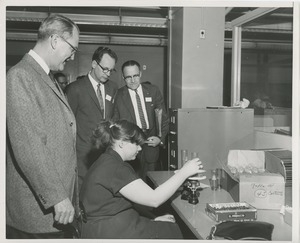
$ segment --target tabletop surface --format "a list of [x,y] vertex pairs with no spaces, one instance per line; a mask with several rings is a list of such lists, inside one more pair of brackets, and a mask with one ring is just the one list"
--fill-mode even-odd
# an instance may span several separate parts
[[[212,219],[206,214],[205,209],[207,203],[216,203],[220,202],[224,203],[229,202],[234,202],[230,194],[226,191],[222,189],[215,191],[210,189],[210,187],[200,190],[199,203],[195,205],[189,203],[185,200],[182,200],[180,195],[172,199],[171,205],[177,213],[198,239],[206,239],[210,232],[212,226],[218,223]],[[292,241],[292,227],[284,222],[283,214],[280,214],[279,210],[263,210],[257,209],[257,221],[262,221],[272,223],[274,226],[272,237],[272,241]],[[153,182],[155,186],[158,186],[164,182],[175,173],[172,171],[152,171],[148,173],[149,179]],[[209,182],[207,178],[206,180],[200,182],[208,185]]]

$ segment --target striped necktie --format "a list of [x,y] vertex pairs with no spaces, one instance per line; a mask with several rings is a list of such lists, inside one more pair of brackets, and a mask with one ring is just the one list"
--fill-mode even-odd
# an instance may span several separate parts
[[98,83],[97,88],[97,96],[100,106],[101,112],[104,119],[105,117],[104,108],[104,104],[102,95],[100,87],[100,85],[102,84]]
[[134,90],[136,94],[136,98],[137,102],[138,112],[139,114],[142,127],[143,130],[147,128],[147,126],[144,114],[142,107],[141,100],[139,94],[138,95],[137,90]]

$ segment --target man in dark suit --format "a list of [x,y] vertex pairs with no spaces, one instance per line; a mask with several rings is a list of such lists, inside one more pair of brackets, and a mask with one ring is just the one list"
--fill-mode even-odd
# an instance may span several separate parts
[[73,21],[60,15],[51,15],[42,22],[38,31],[38,39],[36,45],[24,56],[22,60],[8,71],[6,84],[7,132],[6,191],[6,235],[8,239],[57,238],[64,238],[62,226],[72,222],[74,217],[74,201],[78,206],[78,191],[76,191],[77,175],[76,153],[75,149],[76,141],[76,122],[72,111],[62,91],[55,80],[51,75],[51,70],[62,71],[69,60],[73,60],[79,41],[79,30]]
[[113,101],[117,87],[115,83],[109,80],[110,75],[114,70],[117,60],[117,56],[115,52],[106,47],[99,47],[93,54],[91,66],[92,66],[91,71],[85,76],[68,85],[66,89],[66,93],[70,105],[76,118],[77,128],[77,143],[76,147],[78,164],[79,188],[80,188],[84,177],[91,164],[95,161],[102,151],[98,151],[94,150],[90,140],[92,135],[92,133],[101,119],[111,119],[113,112]]
[[126,84],[126,85],[118,90],[115,99],[115,104],[113,120],[125,119],[138,125],[144,132],[148,138],[146,144],[143,145],[142,150],[137,159],[139,166],[137,170],[141,178],[145,180],[147,171],[152,171],[156,169],[159,158],[159,147],[164,145],[166,136],[169,129],[169,120],[167,115],[163,98],[157,86],[153,85],[149,82],[141,83],[141,79],[142,73],[140,69],[140,64],[133,60],[125,62],[122,66],[122,70],[123,78]]

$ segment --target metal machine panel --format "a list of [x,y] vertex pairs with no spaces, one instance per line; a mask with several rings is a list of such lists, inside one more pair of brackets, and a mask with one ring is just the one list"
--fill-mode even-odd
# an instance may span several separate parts
[[181,150],[187,149],[190,157],[192,152],[198,152],[200,158],[203,164],[205,169],[213,169],[221,166],[220,165],[217,160],[224,160],[227,156],[229,149],[251,149],[254,145],[254,113],[253,109],[239,109],[235,108],[217,109],[170,109],[170,125],[169,148],[169,167],[171,170],[180,168],[182,164],[181,159]]

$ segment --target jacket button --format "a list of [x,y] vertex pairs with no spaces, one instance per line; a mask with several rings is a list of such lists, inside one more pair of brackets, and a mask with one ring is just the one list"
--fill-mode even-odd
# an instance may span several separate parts
[[71,121],[70,126],[73,126],[73,122],[72,123]]

